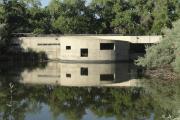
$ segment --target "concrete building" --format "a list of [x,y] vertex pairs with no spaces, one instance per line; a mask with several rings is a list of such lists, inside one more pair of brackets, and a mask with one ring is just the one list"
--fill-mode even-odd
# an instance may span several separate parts
[[99,64],[101,63],[95,64],[96,63],[91,64],[85,63],[86,64],[81,63],[75,64],[71,63],[51,62],[49,62],[45,69],[36,69],[31,71],[25,70],[21,75],[22,79],[20,81],[21,83],[26,84],[40,84],[49,85],[70,86],[79,86],[77,87],[84,86],[123,86],[125,87],[136,86],[138,80],[134,80],[136,76],[130,74],[132,68],[131,68],[130,64],[126,63],[120,63],[116,64],[112,63],[104,64]]
[[46,53],[49,59],[67,61],[127,61],[130,59],[131,53],[130,54],[131,44],[136,45],[153,44],[158,42],[163,38],[160,36],[124,36],[108,35],[102,36],[104,35],[76,35],[68,36],[64,36],[42,37],[20,37],[14,40],[14,45],[18,45],[24,49],[25,50],[32,49],[38,52],[42,51]]
[[14,38],[12,46],[16,49],[18,50],[18,48],[22,48],[25,51],[29,51],[27,50],[31,49],[37,52],[45,52],[47,55],[49,59],[60,59],[60,41],[58,37],[20,37],[15,39]]

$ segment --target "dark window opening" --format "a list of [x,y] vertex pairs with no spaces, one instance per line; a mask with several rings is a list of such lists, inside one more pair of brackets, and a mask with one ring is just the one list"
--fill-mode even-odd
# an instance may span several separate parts
[[88,49],[81,49],[81,57],[88,57]]
[[66,74],[67,79],[68,78],[71,78],[71,74]]
[[71,46],[66,46],[66,50],[71,50]]
[[101,74],[100,76],[100,80],[103,81],[113,81],[114,79],[114,74]]
[[147,45],[143,44],[130,44],[130,53],[145,53],[145,46]]
[[88,76],[88,68],[81,68],[81,75],[84,76]]
[[114,43],[100,43],[100,50],[114,50]]

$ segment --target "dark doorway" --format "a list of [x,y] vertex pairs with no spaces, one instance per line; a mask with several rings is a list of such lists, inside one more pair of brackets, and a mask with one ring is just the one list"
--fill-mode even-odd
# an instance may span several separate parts
[[100,50],[114,50],[114,43],[100,43]]

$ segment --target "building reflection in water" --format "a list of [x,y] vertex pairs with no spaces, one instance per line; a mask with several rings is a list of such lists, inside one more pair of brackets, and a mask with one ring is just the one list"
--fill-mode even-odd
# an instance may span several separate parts
[[39,68],[32,71],[25,71],[21,73],[22,78],[19,82],[26,84],[48,84],[52,85],[69,86],[125,86],[137,86],[138,84],[138,80],[134,79],[137,77],[136,72],[136,70],[131,64],[127,63],[109,63],[105,64],[105,63],[101,64],[95,63],[97,64],[87,63],[66,63],[54,62],[50,62],[45,69],[39,69]]

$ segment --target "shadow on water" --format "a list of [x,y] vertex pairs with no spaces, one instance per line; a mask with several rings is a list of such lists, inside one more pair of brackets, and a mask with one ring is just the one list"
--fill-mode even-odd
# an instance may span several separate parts
[[[83,64],[50,63],[38,64],[33,63],[19,64],[7,64],[7,65],[3,64],[0,65],[0,119],[7,120],[11,119],[20,120],[30,120],[38,118],[40,120],[47,120],[51,119],[58,120],[87,120],[94,119],[101,120],[99,119],[108,120],[172,120],[178,117],[180,108],[180,94],[179,82],[168,82],[153,80],[140,80],[140,86],[137,86],[103,87],[108,84],[110,85],[128,81],[137,78],[137,69],[132,69],[133,65],[125,64],[114,65],[106,64],[95,65]],[[112,74],[116,73],[114,79],[111,81],[101,82],[100,77],[101,73]],[[87,69],[81,71],[81,67],[88,68],[88,77],[87,74]],[[65,73],[71,74],[70,79]],[[65,84],[65,77],[69,82]],[[72,86],[72,81],[76,85]],[[83,76],[80,76],[82,72]],[[92,78],[95,81],[91,81]]]

